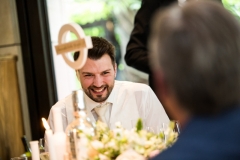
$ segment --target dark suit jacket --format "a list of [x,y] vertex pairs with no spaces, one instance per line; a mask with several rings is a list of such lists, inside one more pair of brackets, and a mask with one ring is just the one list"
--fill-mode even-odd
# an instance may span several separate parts
[[174,2],[177,2],[177,0],[142,0],[142,4],[135,17],[134,23],[134,27],[130,36],[129,43],[128,41],[125,58],[126,63],[130,66],[146,73],[150,73],[149,63],[148,61],[147,42],[149,34],[149,27],[152,15],[159,9],[165,7]]
[[[155,91],[153,85],[152,76],[149,65],[148,57],[147,42],[149,34],[149,27],[151,19],[153,15],[158,9],[169,6],[172,2],[177,2],[177,0],[142,0],[142,4],[135,17],[134,23],[134,27],[131,34],[129,42],[128,41],[125,57],[126,64],[136,69],[146,73],[149,74],[149,84],[151,88]],[[165,109],[168,115],[169,115],[168,111]],[[168,117],[171,119],[171,116]]]
[[239,105],[213,117],[194,117],[189,123],[186,127],[181,133],[176,143],[171,147],[161,153],[156,157],[152,160],[240,160],[240,105]]

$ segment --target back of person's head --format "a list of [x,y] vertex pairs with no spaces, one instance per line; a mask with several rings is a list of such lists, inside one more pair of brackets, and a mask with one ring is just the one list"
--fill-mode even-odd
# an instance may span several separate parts
[[188,2],[180,7],[176,5],[156,14],[152,22],[152,30],[149,45],[152,66],[152,70],[161,72],[169,89],[174,92],[178,102],[187,110],[194,114],[213,114],[219,112],[232,105],[239,103],[240,93],[240,25],[233,15],[223,8],[219,3],[208,1],[199,1]]
[[[114,66],[115,64],[115,48],[110,42],[105,39],[101,37],[93,37],[95,36],[91,37],[93,46],[93,48],[89,49],[88,52],[88,58],[95,60],[97,60],[101,58],[104,54],[108,54],[110,57],[113,64]],[[74,53],[74,60],[76,60],[79,56],[79,51],[78,51]]]

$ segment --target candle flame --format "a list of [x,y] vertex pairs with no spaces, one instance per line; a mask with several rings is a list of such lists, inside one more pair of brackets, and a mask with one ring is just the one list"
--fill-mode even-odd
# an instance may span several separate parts
[[42,118],[42,121],[45,129],[47,130],[51,129],[50,128],[45,118]]

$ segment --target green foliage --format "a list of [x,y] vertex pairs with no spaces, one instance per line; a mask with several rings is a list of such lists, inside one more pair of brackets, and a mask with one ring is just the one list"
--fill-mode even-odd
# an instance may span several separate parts
[[110,6],[106,4],[101,1],[90,0],[88,1],[81,2],[80,6],[82,6],[83,7],[79,8],[79,12],[72,15],[71,20],[77,23],[82,25],[103,19],[104,20],[106,20],[109,16],[110,15],[112,10],[112,6]]
[[141,119],[138,119],[136,126],[137,132],[143,129],[143,123]]
[[112,16],[113,10],[118,10],[119,8],[132,9],[139,9],[141,2],[140,0],[126,0],[122,1],[118,0],[75,0],[75,3],[80,5],[79,11],[72,15],[71,20],[81,25],[88,24],[86,23],[91,23],[95,21],[102,20],[106,20],[110,17]]
[[85,34],[86,35],[90,36],[94,36],[105,37],[105,32],[103,27],[101,26],[96,26],[89,28],[85,28],[83,29]]
[[225,8],[228,10],[240,20],[240,0],[222,0],[222,2]]

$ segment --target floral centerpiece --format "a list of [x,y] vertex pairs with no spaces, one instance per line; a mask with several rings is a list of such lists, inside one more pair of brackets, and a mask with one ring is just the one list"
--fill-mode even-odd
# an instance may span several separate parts
[[80,133],[80,135],[83,140],[85,148],[85,155],[87,155],[86,159],[93,160],[109,160],[114,159],[118,160],[135,159],[144,159],[148,158],[152,154],[157,152],[158,153],[170,146],[177,140],[178,133],[173,131],[174,123],[171,121],[169,127],[163,132],[157,134],[149,132],[143,129],[142,121],[139,119],[136,125],[136,127],[130,130],[127,130],[122,127],[120,123],[116,123],[116,128],[112,130],[109,129],[106,124],[101,122],[97,122],[96,127],[96,135],[93,137],[86,133]]

